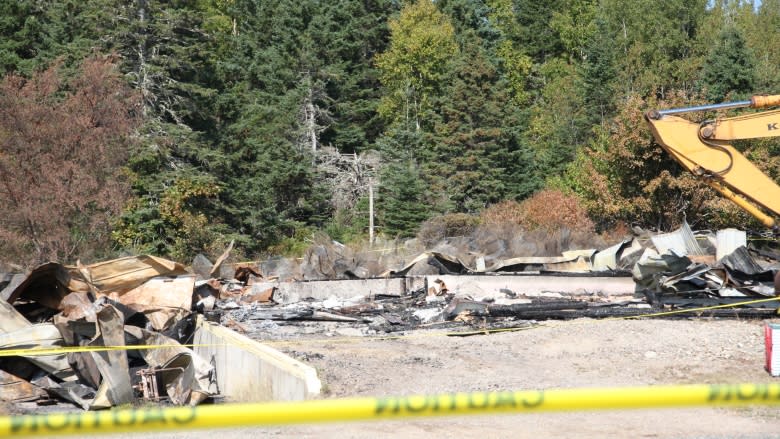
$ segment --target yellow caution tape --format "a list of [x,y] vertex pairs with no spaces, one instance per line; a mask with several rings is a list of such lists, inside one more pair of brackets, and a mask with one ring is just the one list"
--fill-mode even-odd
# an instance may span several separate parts
[[90,412],[37,414],[0,417],[0,437],[41,436],[119,432],[134,432],[246,426],[261,426],[365,420],[386,420],[415,417],[476,414],[545,412],[556,411],[624,409],[707,406],[771,405],[780,403],[780,383],[763,384],[742,384],[659,386],[626,388],[597,388],[464,393],[377,398],[358,398],[277,403],[208,405],[169,408],[151,407]]
[[228,346],[224,344],[165,344],[161,345],[131,345],[109,346],[68,346],[40,348],[0,349],[0,357],[21,356],[36,356],[57,355],[70,353],[91,352],[97,352],[121,350],[142,350],[166,348],[175,348],[186,347],[188,348],[202,346]]
[[633,319],[649,317],[654,317],[678,314],[720,309],[738,307],[743,305],[747,305],[780,300],[780,297],[773,297],[771,298],[759,299],[728,304],[715,305],[695,308],[684,308],[670,311],[666,311],[644,314],[633,316],[625,316],[609,318],[603,320],[622,319]]

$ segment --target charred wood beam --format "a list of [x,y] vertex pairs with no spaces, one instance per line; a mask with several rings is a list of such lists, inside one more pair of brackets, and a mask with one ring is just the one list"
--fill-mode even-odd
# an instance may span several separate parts
[[561,302],[538,303],[503,305],[489,305],[486,307],[487,315],[498,317],[507,317],[530,312],[556,311],[561,310],[579,310],[588,308],[588,304],[585,302],[563,301]]
[[665,312],[658,309],[639,308],[619,306],[589,306],[588,302],[565,301],[550,303],[541,303],[502,305],[493,305],[471,301],[454,301],[445,310],[445,319],[452,320],[457,316],[463,314],[474,317],[511,317],[524,320],[567,319],[582,318],[639,317],[645,316],[651,318],[732,317],[747,318],[770,318],[776,315],[776,309],[768,308],[738,308],[705,310],[695,309],[688,310],[680,309],[674,310],[677,314],[667,314],[654,317],[654,314]]
[[556,301],[551,301],[521,304],[503,305],[498,305],[475,301],[455,299],[444,309],[444,317],[449,320],[461,313],[467,311],[472,315],[479,316],[509,317],[524,313],[531,312],[554,310],[560,310],[585,309],[589,305],[585,302],[572,300]]

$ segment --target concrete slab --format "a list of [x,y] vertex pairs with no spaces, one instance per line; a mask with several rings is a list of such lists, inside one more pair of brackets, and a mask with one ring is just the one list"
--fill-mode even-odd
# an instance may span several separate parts
[[276,350],[229,329],[207,321],[200,316],[197,321],[193,344],[195,352],[214,364],[219,392],[230,402],[293,401],[308,399],[319,395],[322,386],[315,369]]
[[431,286],[436,279],[443,281],[450,292],[458,295],[462,294],[469,295],[478,300],[485,296],[493,296],[500,293],[502,289],[529,296],[538,296],[544,293],[586,294],[593,293],[599,293],[609,296],[632,295],[635,290],[635,283],[631,277],[600,277],[580,276],[576,277],[564,276],[534,275],[490,276],[450,275],[426,276],[426,283]]
[[306,300],[324,301],[331,298],[346,299],[362,296],[368,301],[379,295],[399,296],[407,295],[414,291],[434,285],[434,281],[440,280],[445,283],[449,292],[459,295],[468,295],[475,298],[490,297],[503,297],[502,289],[529,296],[535,296],[551,292],[569,294],[581,294],[598,293],[609,296],[633,295],[635,291],[635,283],[631,277],[597,276],[560,276],[533,274],[523,275],[445,275],[411,276],[404,278],[297,282],[283,282],[275,284],[277,289],[273,297],[274,302],[285,305]]
[[348,299],[357,296],[363,296],[368,300],[380,295],[403,296],[408,290],[407,284],[412,282],[404,278],[381,278],[375,279],[341,280],[297,282],[281,282],[276,284],[277,288],[273,296],[274,301],[280,304],[288,304],[298,302],[305,299],[310,299],[321,301],[330,298]]

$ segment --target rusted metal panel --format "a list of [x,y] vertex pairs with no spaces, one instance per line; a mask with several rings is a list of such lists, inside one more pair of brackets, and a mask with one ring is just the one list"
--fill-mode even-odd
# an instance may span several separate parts
[[7,300],[11,304],[20,299],[32,300],[44,306],[55,310],[59,308],[60,300],[70,293],[69,286],[71,283],[71,274],[67,268],[62,265],[57,263],[50,262],[36,267],[27,277],[10,295]]
[[202,357],[189,348],[180,345],[174,340],[161,334],[148,331],[137,327],[125,326],[125,332],[135,338],[139,344],[159,346],[155,349],[148,349],[140,350],[139,353],[150,367],[156,369],[168,369],[158,377],[172,403],[195,405],[207,398],[217,393],[214,367]]
[[32,300],[44,306],[55,310],[60,309],[61,300],[71,292],[114,293],[121,295],[143,284],[154,277],[183,275],[188,273],[181,264],[153,256],[144,255],[117,259],[85,266],[73,267],[50,262],[35,268],[27,277],[10,295],[7,301],[12,304],[19,299]]
[[[127,353],[122,350],[110,350],[99,352],[89,352],[100,372],[102,379],[94,400],[90,405],[90,409],[108,408],[114,406],[133,402],[134,396],[131,384]],[[97,323],[101,335],[88,344],[91,346],[125,346],[125,340],[123,326],[123,318],[117,309],[112,306],[106,306],[97,313]]]
[[[100,291],[106,294],[115,292],[121,295],[145,283],[150,279],[160,276],[175,276],[188,274],[184,266],[178,263],[165,259],[147,255],[141,255],[117,259],[89,265],[85,267],[88,273],[85,280],[93,285]],[[85,285],[77,286],[73,284],[73,291],[87,291],[90,289]]]
[[195,283],[195,275],[184,275],[175,277],[156,277],[147,281],[142,285],[120,296],[118,301],[136,311],[144,313],[151,323],[153,328],[159,331],[166,329],[189,313],[192,307],[192,299]]
[[[0,348],[10,349],[15,348],[29,348],[62,346],[65,342],[56,327],[52,324],[43,324],[33,325],[28,321],[7,302],[0,300]],[[67,361],[65,353],[56,355],[34,356],[25,357],[33,364],[63,380],[72,380],[76,378]]]
[[32,401],[46,397],[46,392],[42,389],[26,381],[21,378],[4,371],[0,369],[0,400],[8,402],[19,402]]

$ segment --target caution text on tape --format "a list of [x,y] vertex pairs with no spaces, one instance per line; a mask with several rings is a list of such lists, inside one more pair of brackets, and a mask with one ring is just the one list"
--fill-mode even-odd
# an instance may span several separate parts
[[744,384],[661,386],[626,388],[606,388],[457,393],[400,397],[335,399],[284,403],[202,405],[194,407],[150,407],[91,412],[65,413],[54,413],[0,417],[0,437],[42,436],[120,432],[134,432],[246,426],[258,426],[367,420],[385,420],[426,416],[564,411],[706,406],[729,406],[759,404],[780,404],[780,383]]

